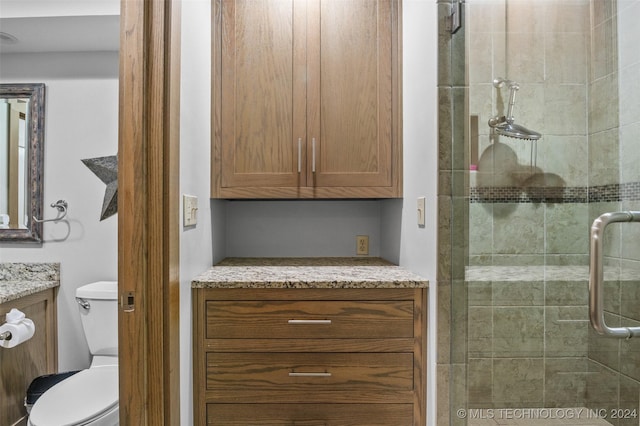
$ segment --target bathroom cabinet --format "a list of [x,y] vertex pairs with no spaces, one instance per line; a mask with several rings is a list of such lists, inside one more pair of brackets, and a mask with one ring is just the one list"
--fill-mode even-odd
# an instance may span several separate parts
[[335,0],[276,1],[216,0],[213,4],[212,65],[212,198],[389,198],[402,196],[402,175],[400,53],[400,0],[349,1]]
[[292,425],[361,425],[416,426],[425,424],[426,342],[426,288],[356,288],[308,288],[293,281],[289,285],[295,288],[193,288],[194,398],[194,412],[195,424],[245,425],[249,424]]
[[27,414],[24,404],[27,389],[32,380],[38,376],[57,372],[57,333],[56,296],[57,288],[50,288],[20,298],[0,303],[0,320],[4,323],[5,314],[14,308],[24,312],[26,316],[34,321],[36,332],[31,339],[12,348],[0,348],[0,413],[0,425],[26,425]]

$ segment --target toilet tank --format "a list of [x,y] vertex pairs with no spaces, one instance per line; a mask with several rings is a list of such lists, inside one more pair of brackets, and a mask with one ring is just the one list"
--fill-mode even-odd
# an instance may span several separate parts
[[85,337],[92,355],[102,355],[117,356],[118,352],[118,334],[117,281],[101,281],[92,283],[79,287],[76,291],[76,299],[77,301]]

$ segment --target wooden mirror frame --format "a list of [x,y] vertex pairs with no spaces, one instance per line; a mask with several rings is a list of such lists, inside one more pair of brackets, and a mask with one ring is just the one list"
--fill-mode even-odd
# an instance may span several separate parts
[[11,99],[20,98],[29,100],[27,122],[28,168],[27,172],[28,206],[28,222],[26,228],[16,229],[0,229],[0,242],[29,242],[42,243],[42,223],[35,222],[33,218],[42,218],[43,204],[44,151],[45,83],[18,83],[16,84],[0,84],[0,98]]

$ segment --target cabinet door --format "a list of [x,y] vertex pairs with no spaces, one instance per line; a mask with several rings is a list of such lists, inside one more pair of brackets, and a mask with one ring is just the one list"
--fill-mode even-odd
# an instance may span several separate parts
[[306,54],[306,31],[305,26],[306,2],[294,0],[217,0],[214,4],[213,42],[220,45],[213,45],[213,100],[214,140],[213,149],[214,167],[221,167],[221,171],[213,170],[214,196],[225,196],[214,191],[237,187],[297,187],[305,185],[305,156],[306,90],[305,86]]
[[397,7],[392,0],[309,0],[308,51],[309,76],[308,99],[308,138],[311,143],[307,159],[311,165],[308,177],[314,187],[386,187],[399,186],[399,181],[394,182],[394,157],[399,155],[399,150],[394,152],[394,141],[399,146],[397,122],[394,122],[394,97],[398,95],[393,83],[397,78],[397,29]]
[[399,0],[215,0],[213,8],[213,95],[212,196],[216,198],[380,198],[401,196],[401,152],[399,56]]

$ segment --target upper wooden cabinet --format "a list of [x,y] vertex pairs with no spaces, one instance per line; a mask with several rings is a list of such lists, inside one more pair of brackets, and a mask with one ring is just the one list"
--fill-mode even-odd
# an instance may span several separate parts
[[389,198],[402,196],[400,81],[400,0],[215,0],[213,4],[212,91],[212,198]]

